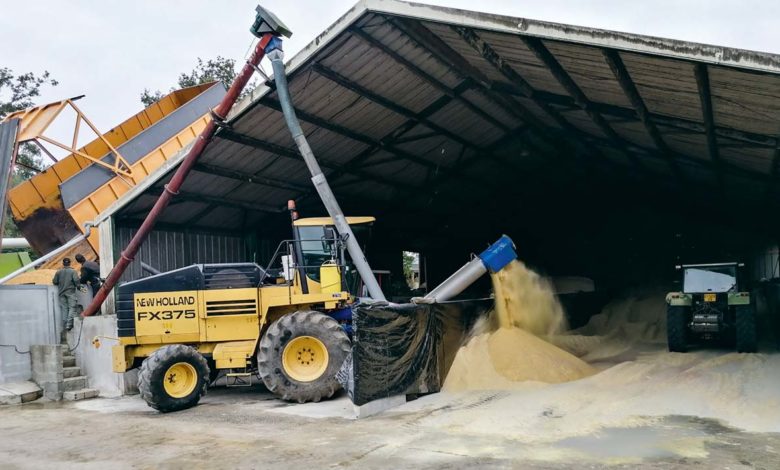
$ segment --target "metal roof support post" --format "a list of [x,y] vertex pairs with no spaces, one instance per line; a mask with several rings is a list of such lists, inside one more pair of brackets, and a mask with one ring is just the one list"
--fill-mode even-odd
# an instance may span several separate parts
[[[187,176],[208,144],[212,139],[218,126],[213,118],[203,130],[196,141],[149,213],[136,234],[122,253],[119,260],[108,276],[93,300],[81,316],[90,316],[95,314],[134,258],[143,243],[153,228],[156,222],[172,199],[178,192]],[[220,103],[214,110],[215,118],[224,120],[255,71],[254,66],[258,65],[265,55],[265,49],[275,35],[267,31],[258,42],[252,54]]]
[[2,249],[2,241],[6,211],[7,193],[10,186],[16,160],[18,149],[17,137],[19,126],[19,119],[13,119],[0,124],[0,252]]

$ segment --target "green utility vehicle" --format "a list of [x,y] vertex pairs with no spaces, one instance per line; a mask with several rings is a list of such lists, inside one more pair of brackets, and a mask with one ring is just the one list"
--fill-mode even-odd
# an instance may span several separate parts
[[691,343],[703,341],[715,341],[736,346],[736,351],[748,353],[756,351],[757,343],[756,312],[749,292],[745,292],[740,273],[742,263],[702,264],[677,266],[683,273],[683,291],[667,293],[667,330],[668,350],[674,352],[686,352]]

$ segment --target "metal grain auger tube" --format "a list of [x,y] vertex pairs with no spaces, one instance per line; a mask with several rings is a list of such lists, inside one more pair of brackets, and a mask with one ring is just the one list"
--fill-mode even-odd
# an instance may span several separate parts
[[298,148],[312,176],[312,181],[337,230],[345,239],[347,250],[371,298],[376,301],[386,301],[385,297],[354,234],[351,229],[307,141],[296,115],[291,99],[285,74],[284,57],[281,47],[281,38],[275,37],[266,50],[266,54],[272,63],[278,96],[287,125]]
[[488,271],[493,272],[498,272],[517,257],[512,240],[504,234],[499,240],[462,267],[424,297],[411,299],[415,303],[435,303],[450,300],[462,292]]

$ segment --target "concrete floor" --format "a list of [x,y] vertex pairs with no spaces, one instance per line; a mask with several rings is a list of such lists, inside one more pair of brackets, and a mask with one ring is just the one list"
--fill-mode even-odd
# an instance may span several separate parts
[[352,404],[344,397],[321,404],[291,405],[274,399],[261,387],[246,389],[216,387],[196,408],[172,414],[155,413],[138,396],[67,403],[38,402],[0,408],[0,468],[295,468],[448,468],[523,468],[536,469],[581,468],[779,468],[780,434],[746,433],[720,425],[716,421],[670,416],[655,420],[653,424],[623,429],[603,429],[598,433],[533,443],[469,433],[468,428],[424,425],[431,416],[465,410],[476,412],[492,395],[473,393],[426,397],[382,415],[358,421],[347,419]]

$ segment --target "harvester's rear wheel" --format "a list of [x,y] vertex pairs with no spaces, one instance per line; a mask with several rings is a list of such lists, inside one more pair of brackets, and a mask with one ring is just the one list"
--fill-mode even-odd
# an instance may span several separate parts
[[161,347],[143,361],[139,371],[139,389],[141,396],[147,403],[151,407],[162,412],[177,411],[195,406],[206,392],[210,372],[206,359],[192,347],[177,344]]
[[281,317],[270,326],[261,340],[257,354],[259,374],[269,391],[285,400],[303,403],[312,401],[317,402],[324,398],[330,398],[340,387],[336,375],[350,351],[350,343],[347,335],[337,321],[321,313],[312,311],[301,311]]
[[671,352],[687,352],[688,348],[688,322],[687,307],[675,306],[667,306],[667,334],[668,350]]
[[754,353],[757,349],[757,334],[755,309],[753,305],[735,306],[736,314],[736,346],[737,352],[744,353]]

